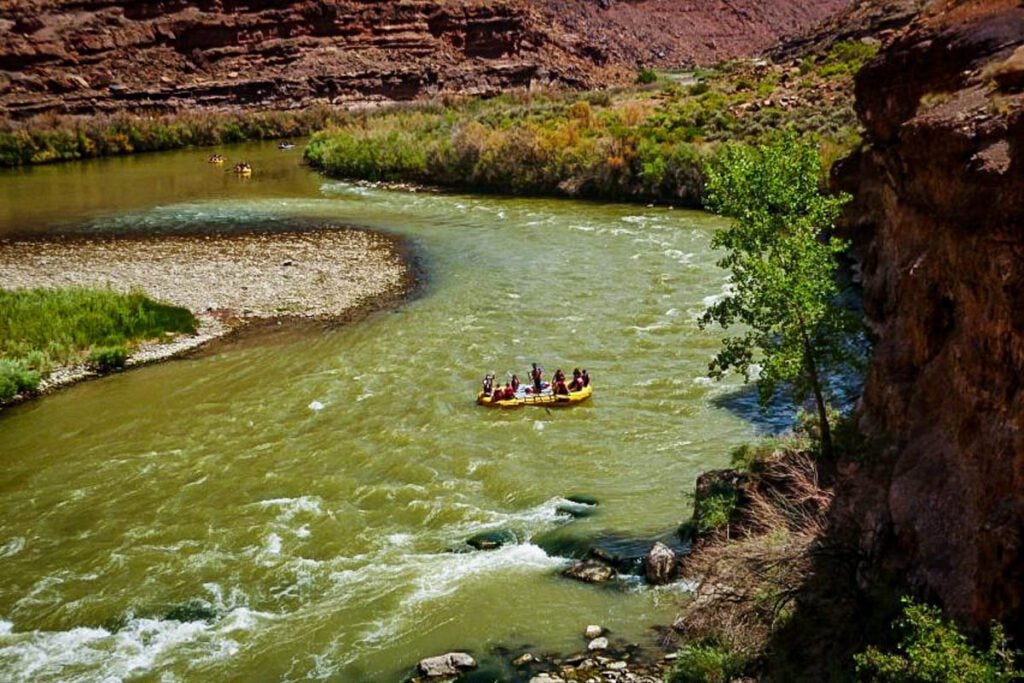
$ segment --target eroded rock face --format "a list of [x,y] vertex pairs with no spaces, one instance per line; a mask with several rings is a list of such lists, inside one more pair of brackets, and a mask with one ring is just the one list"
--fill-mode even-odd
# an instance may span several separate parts
[[857,78],[857,107],[867,131],[868,148],[842,165],[836,183],[857,194],[846,228],[862,252],[866,314],[879,339],[869,369],[863,405],[862,427],[889,443],[884,455],[867,464],[848,463],[837,504],[841,518],[856,524],[860,544],[878,568],[905,576],[920,594],[939,599],[952,614],[977,626],[1000,618],[1019,636],[1024,630],[1024,205],[1024,104],[1014,76],[1024,38],[1024,6],[1001,0],[932,3],[917,21],[895,37]]
[[22,118],[43,113],[89,114],[98,111],[170,111],[188,108],[254,106],[282,108],[321,102],[344,105],[405,100],[444,93],[496,94],[507,88],[546,85],[589,86],[631,80],[638,64],[680,65],[753,53],[849,4],[852,0],[813,0],[801,3],[749,0],[703,3],[656,0],[610,4],[605,10],[592,0],[544,0],[445,1],[313,0],[226,2],[210,0],[195,2],[144,0],[17,0],[0,3],[0,116]]

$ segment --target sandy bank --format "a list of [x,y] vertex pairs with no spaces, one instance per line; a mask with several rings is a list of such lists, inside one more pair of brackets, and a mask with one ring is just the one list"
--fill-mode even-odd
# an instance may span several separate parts
[[[277,318],[343,320],[398,300],[411,289],[414,279],[398,239],[355,229],[322,229],[313,231],[143,237],[114,236],[0,240],[0,286],[7,289],[76,286],[109,287],[120,292],[138,288],[154,298],[189,308],[201,323],[196,334],[152,341],[141,345],[127,361],[130,367],[180,355],[255,321]],[[40,386],[41,393],[96,375],[88,366],[58,367]]]

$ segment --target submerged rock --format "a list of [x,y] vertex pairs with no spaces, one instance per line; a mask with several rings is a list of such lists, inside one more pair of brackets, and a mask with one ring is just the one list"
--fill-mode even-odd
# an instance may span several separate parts
[[573,503],[590,506],[595,506],[599,505],[598,499],[594,497],[586,495],[571,495],[566,497],[567,500]]
[[654,544],[644,559],[644,574],[647,582],[653,585],[658,585],[670,582],[675,578],[677,566],[677,558],[673,550],[660,541]]
[[653,540],[632,538],[624,535],[606,534],[595,536],[582,535],[567,526],[534,536],[533,542],[545,550],[548,555],[567,557],[578,560],[593,559],[612,566],[620,573],[641,573],[641,563]]
[[217,618],[218,614],[214,607],[205,601],[199,600],[190,600],[190,601],[174,607],[166,613],[165,619],[183,622],[188,622],[203,621],[210,622]]
[[584,518],[593,516],[595,512],[594,506],[582,504],[564,505],[564,504],[556,507],[556,513],[568,515],[574,518]]
[[518,539],[513,532],[506,530],[498,530],[478,533],[466,540],[466,543],[477,550],[491,550],[499,548],[505,545],[517,543]]
[[458,676],[462,671],[475,668],[477,664],[476,660],[469,654],[462,652],[452,652],[443,655],[422,659],[417,666],[422,675],[432,678]]
[[613,567],[601,561],[593,559],[590,559],[577,562],[572,565],[563,572],[563,576],[588,583],[600,583],[609,581],[614,578],[616,573]]

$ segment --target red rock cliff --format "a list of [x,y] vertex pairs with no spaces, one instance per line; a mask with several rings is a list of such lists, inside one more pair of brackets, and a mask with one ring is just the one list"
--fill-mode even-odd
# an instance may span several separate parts
[[1024,6],[1015,0],[939,0],[889,43],[857,77],[857,107],[867,131],[867,147],[839,171],[839,184],[858,195],[850,212],[853,237],[862,249],[866,313],[878,337],[865,388],[862,427],[889,444],[884,455],[848,466],[839,513],[858,527],[862,548],[874,558],[874,566],[906,579],[919,594],[939,600],[952,615],[980,627],[992,618],[1006,621],[1019,638],[1024,636],[1024,241]]
[[0,117],[25,117],[41,113],[91,113],[98,110],[164,111],[197,106],[300,106],[314,102],[348,103],[399,100],[444,92],[494,93],[510,87],[553,82],[579,87],[631,80],[638,63],[673,65],[751,54],[849,4],[852,0],[813,0],[797,3],[786,0],[542,0],[293,0],[282,2],[263,0],[6,0],[0,3]]

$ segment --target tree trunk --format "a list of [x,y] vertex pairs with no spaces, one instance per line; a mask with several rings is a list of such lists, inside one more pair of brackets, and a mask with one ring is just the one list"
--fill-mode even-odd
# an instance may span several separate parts
[[814,395],[820,423],[820,437],[823,458],[833,459],[833,451],[830,425],[828,421],[827,409],[821,386],[821,382],[808,340],[805,336],[805,360]]

